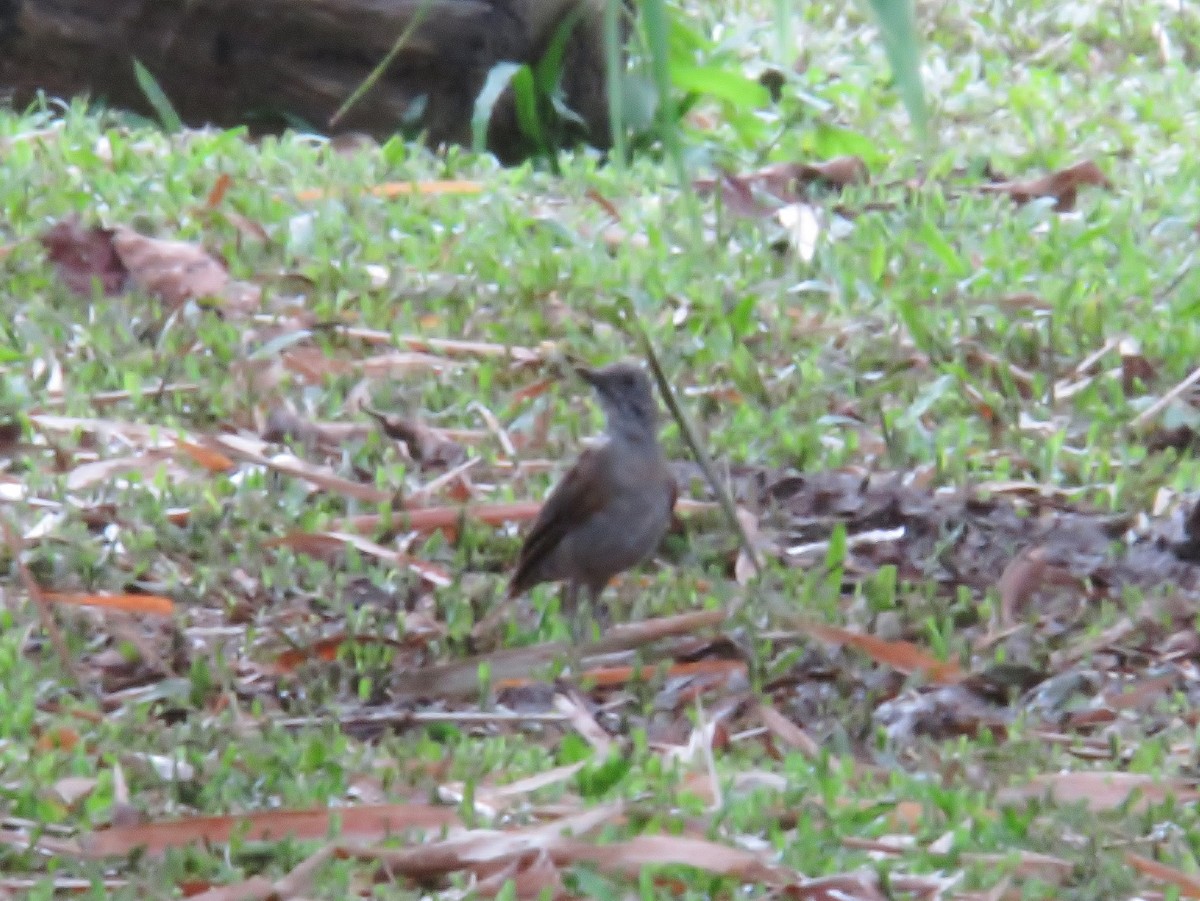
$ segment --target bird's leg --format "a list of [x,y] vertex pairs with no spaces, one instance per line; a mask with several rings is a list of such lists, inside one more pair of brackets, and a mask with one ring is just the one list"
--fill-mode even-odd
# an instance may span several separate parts
[[602,635],[608,624],[610,612],[600,599],[604,585],[589,584],[585,586],[582,593],[583,601],[574,613],[572,623],[572,637],[577,644],[586,644],[592,642]]
[[580,585],[575,579],[565,581],[560,603],[561,613],[570,620],[572,636],[575,637],[576,623],[579,611],[578,601]]
[[562,614],[568,618],[571,637],[563,663],[573,677],[578,675],[580,664],[578,649],[580,642],[580,613],[579,604],[580,584],[575,579],[569,579],[564,585],[560,606]]
[[612,619],[612,612],[610,606],[601,599],[605,585],[594,585],[590,588],[592,613],[601,638],[611,625]]

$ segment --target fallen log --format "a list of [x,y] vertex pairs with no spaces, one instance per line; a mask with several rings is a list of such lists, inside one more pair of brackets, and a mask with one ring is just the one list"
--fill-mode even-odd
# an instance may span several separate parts
[[[262,132],[300,123],[323,133],[365,132],[381,139],[402,131],[422,133],[429,144],[470,143],[474,102],[490,70],[500,61],[537,62],[568,15],[579,14],[564,55],[562,86],[566,102],[587,124],[583,138],[602,147],[609,139],[602,30],[603,0],[0,0],[0,94],[20,109],[42,94],[61,97],[87,95],[103,103],[148,114],[152,110],[134,75],[134,59],[146,66],[186,124],[247,125]],[[489,147],[507,162],[519,159],[531,150],[520,132],[510,92],[496,104],[488,134]],[[408,41],[378,81],[332,129],[329,120],[411,25]]]

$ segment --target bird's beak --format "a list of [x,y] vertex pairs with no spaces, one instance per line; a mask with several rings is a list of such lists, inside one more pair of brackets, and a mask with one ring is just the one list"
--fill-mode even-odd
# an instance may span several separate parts
[[576,365],[574,368],[579,377],[594,387],[597,387],[597,380],[595,370],[584,366]]

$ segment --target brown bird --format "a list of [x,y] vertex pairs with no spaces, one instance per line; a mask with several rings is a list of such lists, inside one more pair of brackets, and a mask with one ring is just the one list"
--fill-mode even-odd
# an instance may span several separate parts
[[601,369],[576,368],[577,373],[594,388],[606,417],[606,441],[585,451],[550,494],[524,543],[508,591],[509,600],[543,582],[565,581],[564,609],[573,619],[573,634],[580,639],[579,592],[584,589],[593,608],[612,577],[653,555],[670,523],[676,497],[676,485],[658,442],[656,405],[648,377],[639,366],[629,363],[617,363]]

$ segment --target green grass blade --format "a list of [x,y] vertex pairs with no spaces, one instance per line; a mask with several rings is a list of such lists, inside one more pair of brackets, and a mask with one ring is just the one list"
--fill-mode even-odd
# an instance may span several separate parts
[[606,83],[612,154],[619,167],[627,164],[627,132],[624,107],[625,69],[622,47],[620,21],[624,11],[622,0],[606,0],[603,19],[603,33],[606,68]]
[[682,128],[672,88],[670,65],[670,48],[671,26],[665,0],[643,0],[641,8],[645,32],[649,50],[653,77],[658,96],[658,122],[661,137],[688,205],[688,217],[695,235],[699,235],[701,230],[700,212],[695,193],[691,188],[684,157]]
[[488,127],[496,104],[506,88],[522,68],[521,64],[510,62],[501,62],[492,67],[487,76],[483,87],[476,98],[471,122],[472,130],[472,149],[479,153],[486,151]]
[[408,24],[384,57],[329,119],[328,123],[330,127],[336,126],[349,110],[374,86],[415,32],[428,13],[433,0],[423,0]]
[[163,130],[169,133],[178,133],[184,129],[184,124],[171,102],[154,77],[136,57],[133,62],[135,77],[139,86],[155,113]]
[[878,21],[884,46],[903,101],[920,135],[926,138],[928,125],[928,111],[919,69],[920,61],[920,49],[916,29],[912,0],[868,0]]
[[522,65],[514,72],[511,80],[518,122],[521,132],[532,141],[540,153],[545,154],[551,153],[538,109],[538,92],[534,74],[528,65]]

